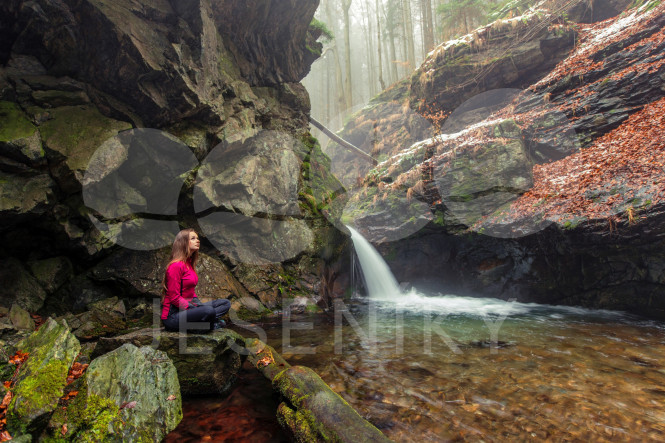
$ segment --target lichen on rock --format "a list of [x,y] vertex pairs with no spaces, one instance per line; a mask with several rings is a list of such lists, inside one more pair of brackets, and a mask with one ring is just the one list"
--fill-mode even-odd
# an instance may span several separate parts
[[44,426],[50,415],[56,409],[59,399],[63,394],[69,368],[80,351],[80,345],[78,341],[70,332],[66,322],[59,323],[49,318],[38,330],[16,345],[16,348],[28,353],[28,359],[20,368],[15,383],[12,388],[13,396],[7,410],[7,427],[12,435],[18,435],[35,432]]

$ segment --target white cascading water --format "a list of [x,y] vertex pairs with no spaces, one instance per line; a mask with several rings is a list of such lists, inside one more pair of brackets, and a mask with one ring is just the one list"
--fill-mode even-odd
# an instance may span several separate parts
[[386,300],[393,299],[403,294],[398,283],[386,263],[378,252],[361,234],[351,227],[347,226],[352,235],[351,237],[367,287],[369,298]]
[[444,314],[467,315],[483,317],[489,315],[497,315],[504,316],[520,314],[546,312],[552,317],[556,318],[561,315],[587,315],[591,312],[598,316],[616,317],[622,314],[617,312],[598,310],[591,311],[583,308],[567,306],[552,306],[527,303],[511,302],[492,298],[436,294],[435,296],[423,294],[415,289],[403,292],[388,266],[376,249],[356,230],[347,226],[352,235],[351,237],[367,287],[369,298],[391,307],[412,312],[435,312],[439,315]]

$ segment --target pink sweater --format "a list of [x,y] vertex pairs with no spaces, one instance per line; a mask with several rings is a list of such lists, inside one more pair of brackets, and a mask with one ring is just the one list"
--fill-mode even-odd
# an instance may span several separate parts
[[[171,304],[182,310],[188,309],[189,301],[196,297],[195,288],[198,282],[198,276],[190,263],[180,262],[174,262],[167,267],[166,276],[166,285],[167,289],[162,308],[161,319],[167,319]],[[182,281],[182,296],[181,293],[181,279]]]

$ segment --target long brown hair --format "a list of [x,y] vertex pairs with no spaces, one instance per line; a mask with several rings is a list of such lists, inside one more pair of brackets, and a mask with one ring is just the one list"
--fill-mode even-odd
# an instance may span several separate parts
[[166,272],[171,264],[180,261],[187,263],[188,261],[195,270],[199,255],[198,251],[191,252],[189,246],[190,234],[196,230],[189,228],[182,230],[177,234],[173,243],[172,249],[169,261],[166,266],[162,282],[162,288],[161,299],[163,303],[167,291],[166,280]]

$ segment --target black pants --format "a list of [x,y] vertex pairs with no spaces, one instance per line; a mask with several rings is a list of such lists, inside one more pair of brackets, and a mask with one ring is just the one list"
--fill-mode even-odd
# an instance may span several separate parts
[[167,319],[162,320],[166,330],[172,331],[185,330],[193,331],[212,330],[215,320],[228,312],[231,306],[230,300],[222,299],[217,299],[183,311],[178,311],[172,308]]

